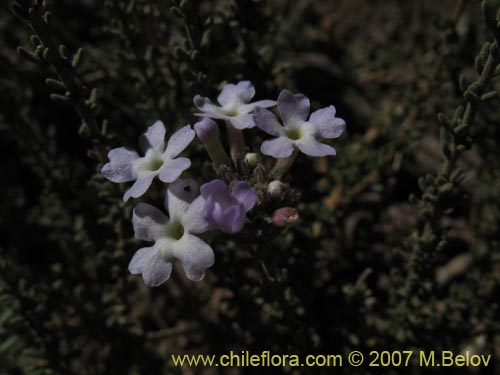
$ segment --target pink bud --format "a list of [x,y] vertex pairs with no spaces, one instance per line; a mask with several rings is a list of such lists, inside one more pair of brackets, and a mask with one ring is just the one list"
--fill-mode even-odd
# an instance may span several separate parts
[[294,208],[289,207],[285,207],[277,210],[273,213],[272,222],[275,226],[280,227],[284,227],[289,226],[295,224],[299,220],[299,216],[298,211]]

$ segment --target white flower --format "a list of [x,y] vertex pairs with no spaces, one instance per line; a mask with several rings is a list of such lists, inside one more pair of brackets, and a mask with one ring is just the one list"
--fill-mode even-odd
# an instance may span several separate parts
[[143,240],[154,242],[153,246],[139,249],[134,255],[127,269],[133,274],[141,274],[147,286],[157,286],[163,283],[171,276],[173,260],[179,260],[188,278],[193,281],[200,281],[205,276],[205,270],[214,264],[214,254],[212,248],[195,234],[207,231],[208,225],[202,216],[205,202],[202,196],[195,197],[198,191],[196,183],[193,179],[179,179],[169,186],[165,203],[168,211],[168,217],[155,207],[141,202],[133,211],[133,224],[136,237]]
[[261,147],[261,153],[277,158],[287,158],[297,149],[308,155],[318,157],[336,154],[335,148],[320,142],[323,139],[338,138],[346,128],[346,124],[343,119],[336,117],[336,110],[333,105],[317,110],[309,116],[310,108],[310,102],[308,98],[301,94],[294,95],[287,90],[283,90],[278,97],[277,106],[283,122],[283,126],[272,112],[262,108],[257,108],[254,118],[257,127],[276,138],[264,141]]
[[249,103],[255,94],[255,89],[251,82],[247,81],[242,81],[237,84],[226,84],[217,99],[220,106],[216,105],[208,98],[197,95],[194,98],[194,105],[203,113],[195,113],[196,116],[209,117],[215,119],[222,119],[230,122],[235,128],[240,129],[250,128],[255,126],[251,112],[258,106],[264,108],[272,107],[277,103],[272,100],[265,100]]
[[124,147],[112,149],[108,154],[110,162],[104,165],[101,171],[104,176],[110,181],[118,183],[136,181],[125,193],[123,198],[126,202],[130,197],[138,198],[145,193],[151,184],[155,176],[159,176],[160,181],[170,183],[178,179],[183,172],[190,167],[191,163],[190,159],[182,157],[176,158],[189,144],[193,140],[195,133],[188,124],[180,129],[171,136],[165,148],[165,126],[160,120],[151,125],[139,140],[141,147],[145,155],[142,157],[138,155],[136,151],[125,148]]

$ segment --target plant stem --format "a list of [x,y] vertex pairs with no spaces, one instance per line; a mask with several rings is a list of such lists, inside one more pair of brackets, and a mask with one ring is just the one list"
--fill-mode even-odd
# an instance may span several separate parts
[[229,142],[231,158],[236,167],[239,159],[244,154],[246,147],[244,138],[243,131],[239,129],[237,129],[231,124],[227,121],[226,125],[228,140]]
[[293,152],[289,157],[285,158],[277,159],[276,163],[272,169],[269,173],[269,177],[274,179],[274,178],[278,179],[282,177],[291,167],[295,161],[298,154],[298,150],[296,147]]

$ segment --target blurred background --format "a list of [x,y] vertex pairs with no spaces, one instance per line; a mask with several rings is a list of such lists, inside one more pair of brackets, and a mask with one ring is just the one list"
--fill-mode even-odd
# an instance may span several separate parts
[[[289,354],[346,354],[353,350],[451,350],[493,355],[489,367],[477,369],[452,369],[453,373],[499,373],[500,341],[499,329],[500,117],[497,95],[476,100],[465,89],[484,70],[485,42],[493,42],[493,32],[484,24],[479,1],[384,0],[284,1],[44,0],[29,14],[30,1],[22,0],[10,11],[11,1],[3,1],[0,17],[0,374],[189,374],[302,373],[293,368],[174,368],[169,354],[226,354],[229,350]],[[284,278],[281,283],[267,283],[254,259],[227,236],[211,240],[217,260],[201,283],[188,282],[179,266],[166,285],[147,289],[140,277],[128,275],[127,266],[135,250],[144,245],[134,238],[130,215],[135,203],[121,201],[125,187],[108,182],[99,174],[109,148],[124,146],[137,148],[137,137],[159,118],[170,132],[195,120],[192,99],[197,93],[215,99],[222,83],[251,80],[257,89],[256,99],[274,99],[283,88],[309,96],[313,110],[334,104],[348,129],[335,143],[337,157],[315,159],[299,156],[287,181],[303,194],[295,205],[302,220],[274,241],[268,250]],[[438,120],[438,113],[461,118],[468,102],[475,114],[465,141],[467,150],[451,164],[444,159],[451,139],[442,135],[445,120]],[[201,180],[210,173],[202,146],[192,144],[190,175]],[[448,190],[437,177],[449,166],[463,170]],[[165,188],[157,181],[147,201],[160,207]],[[263,135],[251,130],[248,143],[257,151]],[[415,365],[403,370],[410,374],[432,373]],[[492,73],[482,94],[498,86]],[[357,373],[350,367],[334,369],[339,373]],[[314,368],[311,373],[331,373],[332,369]],[[75,64],[63,64],[60,55],[67,55]],[[432,374],[449,373],[436,367]],[[50,47],[45,55],[39,44]],[[400,373],[396,367],[383,373]],[[495,14],[498,2],[490,1]]]

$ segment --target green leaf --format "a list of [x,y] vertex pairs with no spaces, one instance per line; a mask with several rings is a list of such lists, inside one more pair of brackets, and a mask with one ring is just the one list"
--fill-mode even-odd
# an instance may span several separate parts
[[73,55],[71,63],[72,67],[75,68],[78,66],[81,60],[82,54],[83,52],[83,48],[79,48],[75,54]]
[[53,89],[60,90],[66,90],[66,88],[63,82],[61,81],[50,78],[47,78],[45,81],[48,86]]
[[492,90],[494,91],[491,91],[482,95],[481,98],[482,101],[487,101],[491,99],[497,98],[498,96],[498,94],[496,90]]
[[53,94],[51,94],[50,97],[54,102],[64,104],[71,104],[72,101],[71,98],[65,95]]
[[40,63],[41,61],[39,57],[34,53],[33,52],[29,51],[23,47],[18,47],[17,50],[18,54],[22,57],[26,59],[35,63]]

